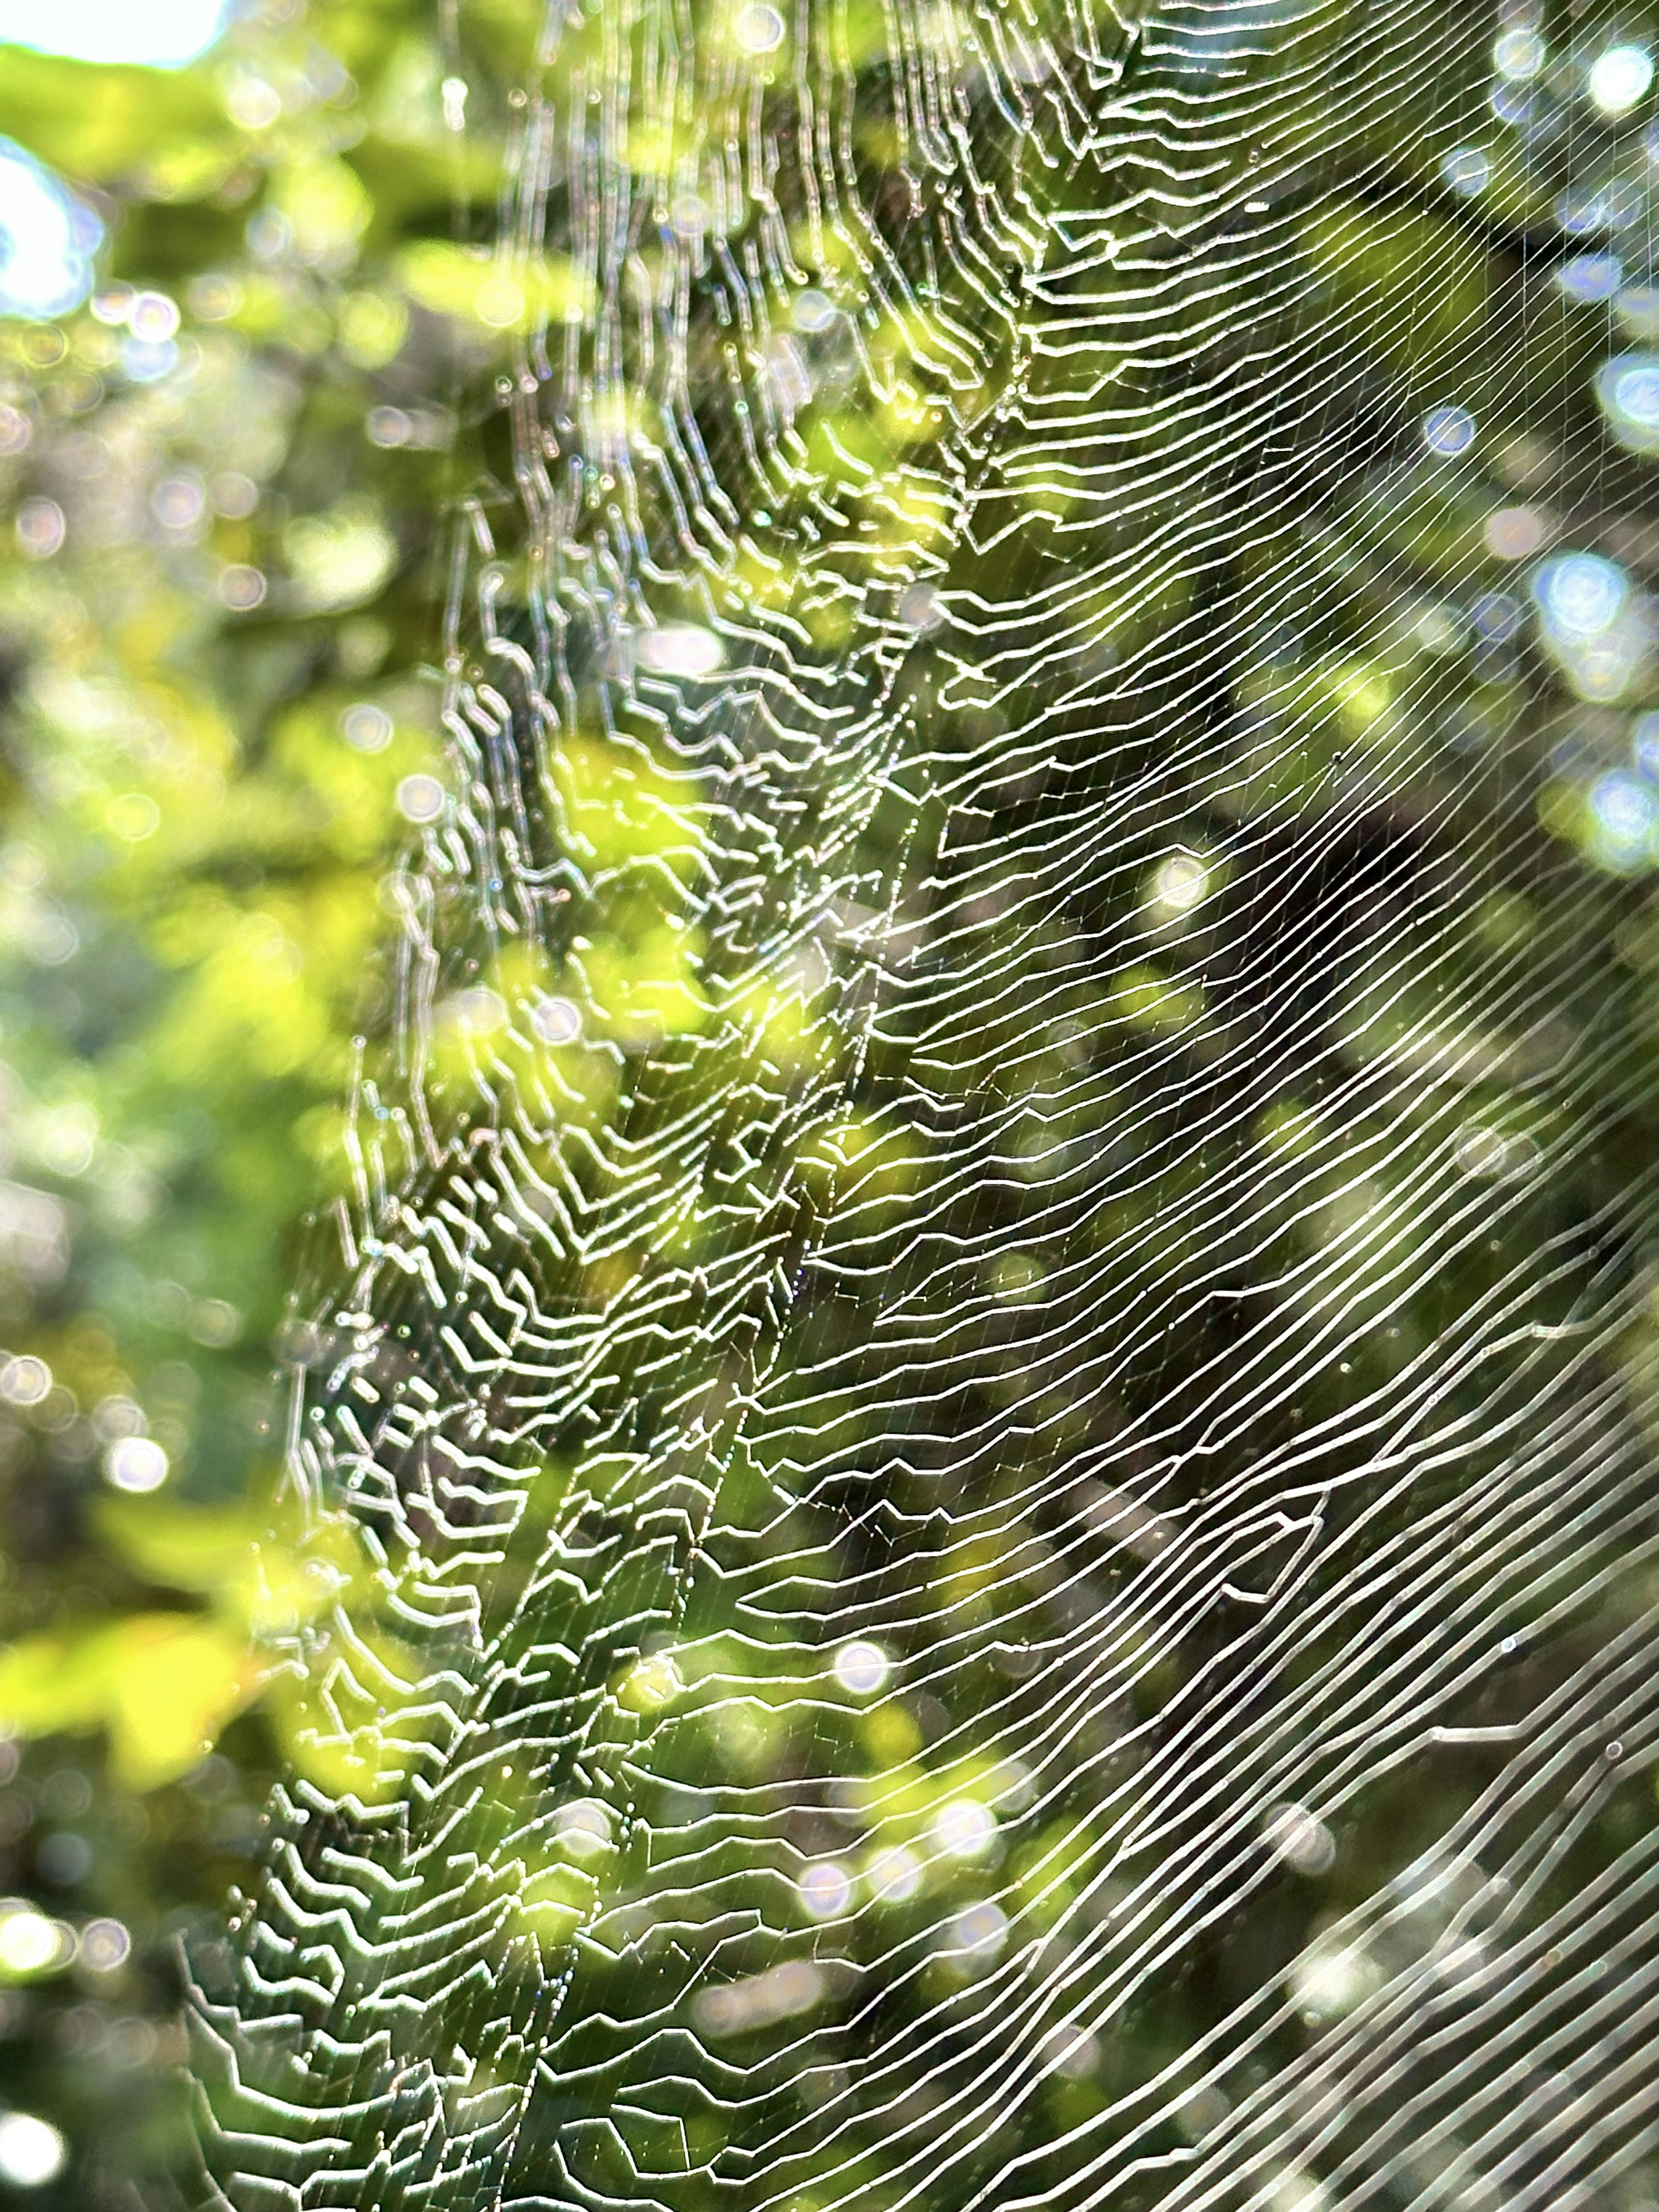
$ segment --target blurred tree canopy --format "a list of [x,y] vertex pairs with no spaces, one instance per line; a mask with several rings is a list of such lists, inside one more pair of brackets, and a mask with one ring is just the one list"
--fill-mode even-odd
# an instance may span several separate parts
[[[465,137],[434,12],[408,0],[275,3],[243,11],[200,63],[166,71],[0,50],[0,133],[62,177],[102,228],[92,295],[58,318],[0,320],[0,493],[15,531],[0,577],[0,1717],[14,1738],[0,1748],[0,2104],[48,2117],[76,2146],[65,2202],[102,2203],[113,2176],[167,2162],[177,2130],[172,1940],[248,1861],[272,1759],[294,1749],[295,1703],[271,1693],[272,1645],[361,1570],[349,1536],[285,1547],[270,1500],[283,1416],[270,1376],[307,1212],[343,1184],[342,1116],[365,1043],[386,1033],[402,841],[428,801],[439,749],[445,516],[489,468],[477,400],[516,303],[480,295],[467,209],[495,190],[500,149],[475,109]],[[507,49],[529,34],[530,9],[483,9],[469,34]]]

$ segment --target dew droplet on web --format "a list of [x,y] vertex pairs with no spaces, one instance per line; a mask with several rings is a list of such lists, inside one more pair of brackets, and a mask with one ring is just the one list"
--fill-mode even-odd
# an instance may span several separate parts
[[762,0],[749,0],[749,3],[739,8],[733,20],[732,35],[738,50],[754,55],[769,54],[781,48],[787,33],[784,20],[778,9]]
[[356,751],[367,754],[379,754],[391,743],[394,732],[392,718],[382,708],[371,702],[357,702],[345,710],[341,718],[341,731],[346,743]]
[[834,1677],[842,1688],[854,1696],[867,1697],[877,1695],[886,1685],[892,1669],[887,1654],[878,1645],[866,1640],[854,1640],[839,1649],[833,1663]]
[[714,633],[696,624],[671,623],[640,633],[635,643],[638,665],[652,673],[702,679],[711,676],[721,666],[723,653],[720,641]]
[[400,811],[409,821],[418,825],[428,824],[438,819],[445,812],[446,793],[443,785],[429,774],[417,773],[401,779],[397,789],[397,802]]
[[570,1000],[558,996],[547,996],[536,1000],[530,1015],[531,1024],[538,1040],[550,1046],[562,1046],[572,1043],[580,1036],[582,1025],[580,1012]]

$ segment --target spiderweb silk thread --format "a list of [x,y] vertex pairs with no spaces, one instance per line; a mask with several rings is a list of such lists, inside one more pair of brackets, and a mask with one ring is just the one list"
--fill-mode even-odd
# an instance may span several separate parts
[[1410,2202],[1475,2211],[1653,2202],[1656,2094],[1653,938],[1644,882],[1658,807],[1640,770],[1654,561],[1639,350],[1609,335],[1608,293],[1639,336],[1648,186],[1641,114],[1583,90],[1611,30],[1424,1],[1187,0],[1130,19],[1080,4],[603,0],[551,16],[533,70],[469,81],[468,118],[496,100],[514,136],[482,313],[504,331],[500,479],[462,518],[447,637],[452,777],[406,872],[401,1076],[362,1087],[343,1269],[296,1360],[292,1480],[368,1561],[301,1640],[315,1751],[278,1793],[263,1880],[191,1961],[203,2137],[216,2202],[275,2208],[1267,2208]]

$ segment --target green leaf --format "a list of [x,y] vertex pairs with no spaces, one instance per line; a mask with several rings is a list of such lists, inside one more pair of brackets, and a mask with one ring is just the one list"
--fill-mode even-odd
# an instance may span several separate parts
[[215,189],[239,155],[241,143],[205,74],[125,65],[90,64],[5,46],[0,74],[0,131],[68,175],[106,185],[147,184],[153,162],[162,155],[176,177],[161,179],[168,197],[191,198]]
[[110,1731],[112,1769],[118,1782],[137,1790],[150,1790],[187,1772],[207,1753],[222,1725],[259,1688],[263,1673],[241,1636],[216,1620],[196,1614],[151,1611],[85,1629],[48,1633],[22,1640],[0,1656],[0,1726],[26,1736],[82,1732],[103,1724]]

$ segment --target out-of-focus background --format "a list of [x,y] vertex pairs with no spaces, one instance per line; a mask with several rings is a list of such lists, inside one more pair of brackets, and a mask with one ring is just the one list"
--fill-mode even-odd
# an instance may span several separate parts
[[[422,0],[276,0],[224,13],[215,0],[3,0],[0,54],[0,2197],[78,2207],[131,2203],[134,2178],[168,2167],[185,2122],[173,2012],[178,1934],[222,1902],[249,1863],[274,1761],[306,1749],[273,1650],[353,1565],[286,1550],[270,1504],[284,1417],[270,1382],[289,1286],[306,1273],[301,1219],[337,1180],[356,1040],[382,1027],[398,854],[410,825],[434,811],[446,514],[467,484],[464,404],[524,301],[478,296],[489,275],[464,244],[471,205],[492,200],[500,160]],[[471,37],[521,40],[528,15],[469,9]]]

